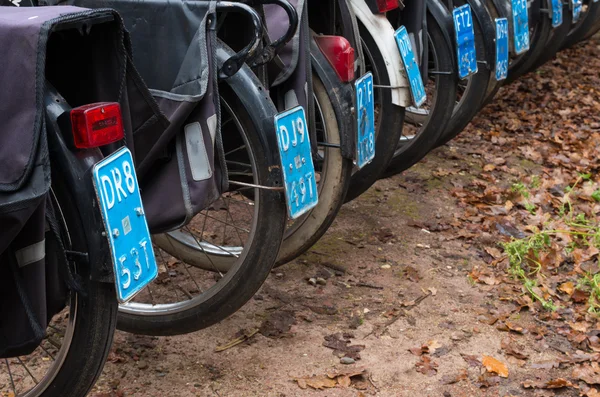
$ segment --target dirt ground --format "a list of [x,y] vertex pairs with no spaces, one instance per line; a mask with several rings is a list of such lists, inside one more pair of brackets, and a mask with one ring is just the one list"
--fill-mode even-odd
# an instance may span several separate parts
[[[599,318],[569,304],[569,297],[556,290],[562,280],[539,284],[543,294],[547,292],[564,307],[549,312],[531,299],[521,283],[509,274],[505,256],[498,243],[532,230],[533,212],[509,194],[514,182],[551,181],[559,170],[571,184],[578,173],[591,172],[590,182],[598,183],[598,154],[600,139],[600,37],[559,55],[559,59],[500,91],[496,100],[476,118],[458,140],[434,151],[422,162],[402,175],[381,181],[356,201],[344,206],[331,229],[317,245],[293,263],[275,270],[257,296],[232,317],[212,328],[184,336],[156,338],[117,333],[109,361],[91,396],[424,396],[599,396],[598,356]],[[244,342],[218,353],[215,349],[244,334],[251,335]],[[546,203],[533,197],[538,217]],[[582,368],[591,371],[587,377],[580,374]]]

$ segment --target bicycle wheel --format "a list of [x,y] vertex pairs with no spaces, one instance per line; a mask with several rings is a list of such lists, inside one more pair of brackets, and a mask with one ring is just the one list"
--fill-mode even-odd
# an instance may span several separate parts
[[[462,80],[458,81],[456,103],[454,107],[452,116],[446,128],[443,132],[436,146],[442,146],[458,135],[468,124],[479,111],[483,104],[487,95],[493,90],[497,90],[499,87],[492,72],[492,68],[487,66],[489,55],[486,51],[486,46],[484,40],[488,37],[484,33],[478,18],[473,17],[473,27],[475,39],[475,45],[478,63],[478,72]],[[460,6],[466,3],[466,1],[455,1],[456,5]],[[489,13],[480,17],[489,18]]]
[[358,197],[372,186],[386,168],[394,155],[396,145],[402,135],[405,113],[405,108],[393,104],[390,90],[382,87],[390,86],[390,81],[384,59],[375,41],[366,27],[358,20],[362,49],[364,55],[366,71],[372,72],[374,85],[380,88],[374,88],[376,149],[375,157],[372,162],[353,175],[345,201],[348,202]]
[[516,60],[510,64],[506,83],[509,84],[517,79],[524,74],[528,72],[541,55],[548,53],[547,42],[552,30],[552,20],[542,13],[542,9],[551,10],[551,5],[548,0],[535,0],[532,4],[529,10],[530,14],[529,18],[530,28],[530,46],[529,50]]
[[[46,337],[31,355],[0,360],[0,390],[0,395],[10,395],[26,397],[84,397],[89,392],[102,370],[111,345],[116,322],[117,308],[116,293],[112,284],[102,283],[90,280],[88,268],[78,267],[74,270],[80,276],[86,296],[72,292],[68,293],[67,307],[51,319]],[[49,200],[53,203],[65,250],[89,252],[85,238],[84,225],[77,213],[74,201],[65,193],[66,189],[62,189],[55,184]],[[46,239],[47,249],[47,260],[59,260],[65,255],[57,255],[55,250],[61,249],[49,232]],[[56,176],[52,181],[57,181],[60,176]]]
[[[579,21],[573,25],[565,40],[562,44],[562,48],[567,48],[572,46],[589,36],[589,34],[600,21],[600,3],[590,0],[584,2],[582,9],[582,14]],[[567,13],[573,15],[570,11]]]
[[[133,333],[155,335],[172,335],[193,332],[217,323],[235,312],[252,297],[267,277],[276,259],[287,218],[281,187],[271,187],[267,148],[257,128],[274,128],[272,118],[277,111],[268,99],[270,118],[264,117],[258,126],[251,114],[255,109],[245,105],[240,98],[239,85],[234,93],[231,83],[240,79],[239,73],[220,84],[221,106],[221,127],[230,188],[219,200],[195,216],[188,225],[178,230],[152,237],[159,264],[159,277],[132,301],[119,307],[118,328]],[[266,92],[252,72],[247,72],[245,84],[251,84],[253,92],[262,92],[266,96]],[[221,45],[216,52],[221,63],[232,54]]]
[[341,141],[339,128],[334,109],[324,85],[317,74],[313,72],[313,89],[315,108],[315,116],[316,134],[319,145],[319,151],[315,162],[315,166],[317,174],[319,201],[317,206],[298,219],[289,221],[279,253],[276,266],[280,266],[292,260],[313,246],[328,229],[343,204],[349,184],[353,165],[351,160],[343,158],[340,149],[334,146],[339,146]]
[[553,28],[545,44],[545,50],[538,58],[530,68],[529,71],[532,71],[538,68],[555,57],[557,52],[563,47],[569,31],[570,31],[572,22],[572,14],[569,10],[568,4],[563,6],[563,22],[560,26]]
[[406,122],[402,136],[397,144],[394,156],[384,174],[386,178],[404,171],[423,158],[437,143],[452,115],[456,99],[456,91],[458,81],[452,47],[447,41],[443,32],[443,28],[432,15],[428,12],[427,21],[429,48],[429,78],[425,88],[427,93],[427,103],[420,108],[411,107],[406,109]]

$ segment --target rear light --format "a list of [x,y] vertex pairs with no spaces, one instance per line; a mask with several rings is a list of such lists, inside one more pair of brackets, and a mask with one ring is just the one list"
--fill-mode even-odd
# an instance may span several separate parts
[[73,109],[70,113],[74,144],[76,148],[83,149],[103,146],[120,140],[124,138],[124,133],[121,110],[119,103],[94,103]]
[[373,13],[382,13],[393,10],[399,7],[399,0],[366,0],[369,7]]
[[355,52],[348,40],[340,36],[332,36],[323,35],[319,36],[315,36],[315,40],[319,48],[333,68],[340,79],[344,82],[349,82],[354,80],[354,74]]

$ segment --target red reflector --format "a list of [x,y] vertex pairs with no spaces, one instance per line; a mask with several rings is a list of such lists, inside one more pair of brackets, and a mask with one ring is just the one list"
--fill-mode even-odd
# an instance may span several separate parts
[[355,52],[348,40],[340,36],[315,36],[316,42],[319,48],[333,68],[340,79],[344,82],[349,82],[354,80],[354,74]]
[[376,0],[378,9],[381,13],[393,10],[399,7],[399,1],[397,0]]
[[70,114],[75,147],[82,149],[89,148],[100,147],[120,140],[124,138],[124,132],[120,107],[119,103],[94,103],[73,109]]

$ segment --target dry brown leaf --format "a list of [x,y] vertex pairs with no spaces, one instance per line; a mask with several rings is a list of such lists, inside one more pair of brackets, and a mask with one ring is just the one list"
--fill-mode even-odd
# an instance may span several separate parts
[[589,390],[583,391],[583,396],[586,397],[600,397],[600,391],[596,389],[592,388],[587,389]]
[[467,369],[462,369],[458,374],[448,375],[444,375],[440,381],[441,383],[445,385],[457,383],[468,378],[468,374]]
[[530,364],[530,368],[535,369],[546,369],[559,368],[562,361],[563,360],[548,360],[550,361],[545,361],[536,363],[532,363]]
[[483,355],[482,364],[488,372],[499,374],[497,375],[501,377],[507,378],[509,373],[508,369],[506,365],[500,361],[494,358],[489,356]]
[[496,166],[493,164],[487,164],[483,167],[483,171],[486,172],[490,172],[494,170],[495,170]]
[[568,323],[569,326],[574,330],[580,332],[587,332],[590,325],[584,322],[578,322],[576,323]]
[[349,376],[346,376],[345,375],[337,377],[337,381],[339,385],[345,388],[350,386],[351,384],[351,380]]
[[501,347],[505,352],[508,356],[509,355],[513,356],[521,360],[525,360],[529,357],[523,353],[524,349],[523,346],[519,345],[516,341],[511,338],[504,338],[501,342]]
[[442,347],[442,343],[441,345],[437,340],[431,340],[427,342],[427,347],[429,351],[429,354],[434,354],[436,350]]
[[600,369],[598,364],[599,363],[595,362],[590,365],[586,364],[575,367],[572,374],[572,377],[585,382],[590,385],[600,385]]
[[294,379],[297,381],[298,385],[301,389],[306,389],[308,386],[314,389],[321,390],[327,388],[332,388],[337,385],[337,381],[328,377],[323,375],[314,376],[307,378],[300,378]]
[[510,331],[521,334],[525,333],[523,327],[517,325],[509,321],[504,321],[506,322],[500,323],[498,324],[496,328],[501,331],[505,331],[506,332]]
[[347,370],[328,370],[327,375],[330,379],[334,379],[341,376],[346,376],[351,378],[355,376],[362,375],[366,372],[366,368],[362,368],[358,367],[360,368],[351,368]]
[[461,357],[468,363],[470,367],[478,367],[482,364],[477,355],[472,355],[462,354],[461,352]]
[[484,249],[486,252],[487,253],[495,259],[501,258],[503,256],[501,252],[498,248],[492,247],[485,247]]
[[558,378],[546,382],[540,381],[534,381],[528,380],[522,383],[522,387],[526,388],[553,389],[557,389],[565,387],[574,387],[574,385],[569,381],[563,378]]
[[558,287],[558,290],[570,296],[573,294],[575,287],[574,283],[570,281],[563,283]]
[[419,372],[425,375],[430,376],[436,376],[438,364],[431,360],[430,356],[422,356],[420,360],[415,364],[417,372]]

